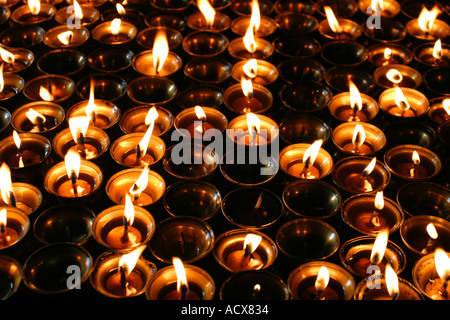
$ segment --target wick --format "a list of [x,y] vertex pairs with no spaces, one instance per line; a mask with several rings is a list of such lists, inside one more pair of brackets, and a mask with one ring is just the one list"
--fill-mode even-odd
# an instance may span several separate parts
[[311,163],[310,157],[308,157],[305,162],[304,164],[304,168],[302,170],[300,175],[303,179],[307,177],[309,168],[310,166],[310,161]]
[[124,230],[123,235],[121,239],[122,243],[128,243],[129,241],[128,229],[128,225],[129,225],[127,220],[124,216],[122,219],[123,219]]
[[366,224],[370,227],[380,227],[379,212],[378,210],[374,210],[372,216],[371,220]]
[[92,122],[93,123],[95,124],[96,120],[96,112],[94,111],[93,110],[91,114]]
[[250,257],[250,259],[253,259],[253,256],[250,250],[251,250],[250,245],[247,245],[244,250],[244,257]]
[[259,208],[262,202],[263,193],[262,192],[259,196],[254,208],[256,209],[260,209]]
[[178,241],[179,245],[180,244],[182,255],[186,254],[185,253],[185,248],[184,250],[185,244],[185,240],[184,238],[185,236],[183,232],[181,232],[180,235],[180,239]]
[[41,117],[37,117],[36,122],[37,120],[37,126],[39,131],[44,131],[44,121]]
[[321,289],[317,290],[317,293],[315,297],[314,296],[314,300],[325,300],[325,297],[322,296],[323,292],[323,291],[324,290]]
[[400,295],[400,293],[395,293],[393,297],[392,296],[392,300],[394,300],[394,301],[399,299]]
[[136,147],[136,165],[139,165],[141,160],[142,154],[139,144]]
[[121,287],[125,289],[126,288],[127,280],[126,275],[126,271],[124,267],[120,267],[119,270],[120,275],[120,279]]
[[189,289],[187,285],[185,284],[181,284],[180,289],[180,300],[185,300],[189,291]]
[[9,191],[9,196],[11,203],[12,206],[15,207],[17,206],[16,198],[14,193],[12,192],[14,191]]
[[75,196],[78,194],[77,187],[77,180],[76,173],[74,172],[72,172],[70,177],[72,184],[72,189]]
[[77,143],[77,147],[78,151],[80,154],[82,158],[86,158],[85,138],[81,132],[79,135],[79,137]]
[[444,282],[443,285],[443,289],[441,293],[443,297],[447,297],[448,295],[447,289],[448,283],[450,278],[448,277],[447,277]]

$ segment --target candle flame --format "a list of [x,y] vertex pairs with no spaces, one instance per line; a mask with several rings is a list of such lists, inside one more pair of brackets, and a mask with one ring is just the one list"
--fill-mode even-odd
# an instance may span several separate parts
[[425,32],[430,32],[432,29],[433,24],[437,17],[441,12],[441,11],[437,5],[436,5],[430,10],[429,10],[424,6],[420,13],[418,17],[418,24],[421,30]]
[[392,56],[392,50],[389,48],[385,48],[384,53],[384,58],[385,60],[389,60]]
[[260,120],[256,114],[252,113],[248,112],[250,113],[246,113],[246,117],[248,130],[250,134],[250,135],[259,134],[260,130]]
[[143,251],[144,251],[146,247],[145,245],[141,245],[136,248],[130,252],[126,254],[123,254],[118,263],[119,268],[123,268],[125,272],[126,275],[129,275],[135,267]]
[[206,115],[202,107],[198,106],[195,106],[194,110],[196,115],[199,120],[204,121],[206,119]]
[[116,9],[119,14],[122,15],[126,14],[126,11],[122,4],[118,3],[116,5]]
[[188,287],[188,284],[185,269],[181,259],[177,257],[173,257],[172,260],[175,270],[177,278],[177,290],[180,294],[182,286]]
[[134,198],[135,199],[139,198],[140,194],[144,191],[148,184],[148,178],[149,170],[148,166],[145,166],[141,173],[139,177],[130,189],[129,192]]
[[70,179],[74,178],[72,177],[78,178],[81,165],[81,157],[78,152],[72,149],[69,149],[66,154],[65,157],[65,165],[67,174]]
[[433,223],[429,223],[426,227],[427,232],[430,237],[430,238],[435,239],[439,238],[438,237],[438,234],[436,229]]
[[319,270],[315,283],[315,289],[316,289],[318,293],[320,293],[328,286],[329,278],[330,277],[328,269],[324,266],[322,266]]
[[28,118],[33,125],[37,126],[41,123],[45,123],[46,119],[45,116],[40,113],[36,111],[32,108],[30,108],[26,113],[27,118]]
[[402,110],[405,111],[411,108],[410,107],[410,106],[404,95],[402,90],[398,87],[395,87],[395,101],[396,105]]
[[327,6],[324,6],[324,9],[328,23],[332,31],[336,33],[342,33],[343,30],[336,17],[331,7]]
[[0,92],[3,91],[4,87],[4,82],[3,71],[4,63],[1,63],[0,68]]
[[0,225],[1,227],[6,228],[7,220],[7,210],[6,208],[2,208],[0,211]]
[[262,239],[262,237],[258,235],[254,234],[247,234],[245,238],[244,239],[244,244],[243,246],[244,250],[248,250],[248,254],[250,254],[254,252],[256,250],[260,243]]
[[377,265],[382,261],[385,251],[387,247],[389,231],[386,227],[386,229],[381,230],[378,232],[373,245],[370,258],[371,263],[375,265]]
[[435,267],[438,274],[440,278],[444,281],[448,281],[450,277],[450,259],[448,255],[445,250],[439,247],[435,249],[435,253],[434,257],[435,261]]
[[446,98],[448,99],[444,99],[442,102],[442,105],[447,114],[450,115],[450,98]]
[[356,106],[360,111],[362,108],[362,100],[360,92],[357,87],[353,81],[349,80],[349,84],[350,100],[350,104],[353,110],[355,107]]
[[242,78],[241,81],[241,87],[244,94],[247,98],[251,99],[253,96],[253,85],[251,80],[249,79]]
[[210,27],[213,25],[215,16],[216,13],[214,8],[212,6],[208,0],[198,0],[197,3],[197,5],[200,11],[203,15],[206,21],[208,26]]
[[64,44],[64,45],[68,45],[71,44],[73,37],[73,32],[69,30],[70,31],[66,31],[59,34],[57,36],[60,42]]
[[119,35],[118,34],[120,30],[121,23],[121,19],[120,18],[116,18],[112,20],[110,26],[110,30],[111,34],[115,35]]
[[256,295],[257,294],[261,291],[261,285],[259,284],[255,284],[255,286],[253,287],[253,291]]
[[152,124],[157,119],[159,115],[155,107],[151,107],[148,112],[145,119],[145,124],[148,125]]
[[82,9],[78,2],[75,0],[73,2],[74,8],[74,12],[75,18],[80,19],[80,20],[83,19],[83,14]]
[[127,222],[128,225],[131,226],[133,224],[134,220],[135,213],[134,206],[132,202],[131,198],[129,194],[126,194],[125,197],[125,202],[124,217]]
[[18,149],[21,149],[21,140],[19,135],[15,129],[13,132],[13,139],[15,144]]
[[312,166],[314,163],[320,150],[321,146],[323,142],[323,139],[319,139],[312,143],[306,150],[303,156],[303,163],[307,163],[308,161],[309,166]]
[[40,11],[41,4],[39,0],[28,0],[28,6],[30,10],[30,11],[33,15],[37,15]]
[[90,93],[88,103],[85,108],[85,112],[91,123],[91,121],[93,122],[95,121],[96,115],[97,107],[95,103],[95,82],[93,78],[91,78],[90,81]]
[[0,56],[3,61],[9,64],[11,64],[15,62],[15,58],[14,54],[9,51],[5,49],[0,47]]
[[257,46],[254,33],[251,25],[249,25],[244,35],[243,40],[245,47],[249,53],[253,54],[256,50]]
[[11,174],[9,166],[4,162],[3,162],[0,168],[0,177],[1,185],[0,183],[1,196],[3,200],[6,204],[10,205],[14,204],[12,202],[11,195],[14,195],[13,190],[11,176]]
[[403,79],[403,75],[396,69],[390,69],[386,74],[387,79],[393,83],[396,84],[400,83]]
[[166,60],[169,53],[169,47],[167,37],[164,31],[160,30],[159,30],[156,35],[153,47],[153,66],[156,70],[156,72],[160,72]]
[[256,59],[250,59],[244,64],[243,68],[243,72],[250,78],[255,78],[257,74],[257,72],[258,64]]
[[433,57],[437,59],[441,59],[442,57],[442,46],[441,41],[439,38],[438,41],[437,39],[433,48]]
[[420,157],[418,153],[416,152],[418,151],[414,151],[412,155],[412,160],[415,166],[419,165],[420,163]]
[[372,0],[371,3],[371,8],[373,12],[378,13],[384,10],[384,1],[382,0]]
[[384,208],[384,196],[383,191],[378,191],[376,194],[375,198],[374,203],[375,208],[380,211],[381,210]]
[[358,124],[357,124],[354,129],[352,140],[353,145],[357,148],[358,148],[363,145],[366,135],[365,136],[365,131],[362,125]]
[[252,0],[252,6],[251,4],[252,12],[250,20],[250,28],[252,29],[253,33],[256,33],[260,26],[261,18],[259,5],[258,0]]
[[373,157],[371,161],[367,167],[366,165],[366,167],[363,171],[363,176],[367,176],[368,175],[372,172],[375,167],[377,159],[375,158],[377,157]]
[[52,101],[54,100],[54,96],[52,95],[48,89],[42,86],[40,86],[39,92],[39,96],[40,96],[42,100],[47,101]]
[[399,289],[399,283],[398,278],[396,273],[393,269],[390,264],[387,264],[385,274],[386,284],[389,295],[395,300],[397,300],[400,292]]
[[73,117],[69,119],[69,127],[72,134],[74,140],[77,144],[83,142],[79,140],[81,139],[80,138],[84,137],[86,133],[89,126],[89,117],[85,116],[76,116],[78,117]]

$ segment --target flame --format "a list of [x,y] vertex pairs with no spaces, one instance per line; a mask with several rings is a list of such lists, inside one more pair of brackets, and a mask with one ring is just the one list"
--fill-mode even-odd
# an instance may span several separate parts
[[49,90],[42,86],[40,86],[39,93],[40,97],[45,101],[52,101],[54,100],[54,96],[51,94]]
[[70,179],[73,179],[73,177],[78,178],[81,165],[81,158],[79,154],[79,153],[72,149],[69,149],[65,156],[65,165],[67,174]]
[[437,59],[441,59],[442,57],[442,46],[441,41],[439,38],[438,41],[437,39],[433,48],[433,57]]
[[155,107],[151,107],[153,108],[150,108],[146,116],[145,120],[145,124],[148,125],[152,124],[158,117],[159,116],[157,111]]
[[45,116],[40,113],[36,111],[32,108],[30,108],[26,113],[27,118],[28,118],[33,125],[37,126],[41,123],[45,123],[46,119]]
[[414,151],[412,155],[412,160],[415,166],[419,165],[420,163],[420,157],[418,153],[416,152],[418,151]]
[[19,136],[19,135],[15,129],[13,132],[13,139],[17,148],[20,149],[21,149],[21,140]]
[[173,257],[172,260],[175,270],[177,278],[177,290],[180,294],[181,292],[182,286],[188,287],[188,284],[185,269],[183,264],[180,258],[176,257]]
[[262,237],[258,235],[254,234],[248,234],[244,239],[244,244],[243,248],[247,251],[248,249],[248,254],[250,254],[254,252],[256,250],[260,243],[262,239]]
[[111,34],[115,35],[119,35],[118,34],[120,30],[121,23],[121,19],[120,18],[116,18],[111,21],[110,28]]
[[366,176],[370,174],[373,170],[375,168],[376,162],[377,161],[376,157],[373,157],[373,158],[369,164],[363,171],[363,175]]
[[402,110],[405,111],[409,109],[410,107],[410,106],[404,95],[402,90],[398,87],[394,87],[396,88],[395,97],[395,102],[398,107]]
[[76,117],[73,117],[69,119],[69,127],[72,134],[73,138],[76,143],[80,143],[80,138],[84,136],[86,133],[89,126],[89,118],[86,116],[80,116]]
[[450,277],[450,258],[449,258],[447,253],[442,248],[438,247],[435,251],[435,267],[437,272],[439,276],[443,281],[447,281]]
[[73,32],[71,31],[66,31],[57,35],[57,36],[61,43],[63,43],[65,45],[69,45],[71,42],[73,38]]
[[385,60],[389,60],[392,56],[392,50],[389,48],[385,48],[384,53],[384,58]]
[[327,286],[329,281],[329,277],[330,277],[328,269],[324,266],[322,266],[319,270],[315,283],[315,287],[318,293],[322,292]]
[[256,136],[253,135],[257,134],[255,135],[259,134],[260,130],[260,120],[257,115],[256,115],[253,113],[246,113],[246,117],[248,130],[250,134],[251,135],[255,138]]
[[2,208],[0,211],[0,226],[3,228],[1,229],[6,228],[7,220],[7,210],[6,208]]
[[259,29],[261,20],[259,5],[258,0],[252,0],[252,12],[249,26],[255,34],[258,29]]
[[126,14],[126,11],[122,4],[118,3],[116,5],[116,9],[119,14],[122,15]]
[[303,156],[303,163],[308,163],[309,166],[313,165],[320,150],[321,146],[323,142],[323,139],[318,139],[320,140],[317,140],[308,147]]
[[4,81],[3,72],[3,68],[4,64],[2,63],[0,66],[0,92],[3,91],[4,87]]
[[374,202],[374,205],[377,210],[382,210],[384,207],[384,198],[383,191],[378,191],[376,194]]
[[253,287],[253,291],[256,295],[257,294],[261,291],[261,285],[259,284],[255,284],[255,286]]
[[118,268],[120,275],[124,274],[126,283],[125,282],[126,293],[124,294],[129,295],[134,294],[137,290],[131,286],[131,283],[126,280],[126,277],[131,274],[132,271],[135,267],[142,253],[146,247],[145,245],[141,245],[132,251],[126,254],[123,254],[121,258],[119,259]]
[[144,191],[148,184],[148,176],[149,170],[148,166],[145,166],[141,173],[139,177],[130,189],[129,192],[134,198],[135,199],[139,198],[140,194]]
[[442,102],[442,105],[447,114],[450,115],[450,98],[446,99],[445,98]]
[[247,98],[251,99],[253,96],[253,86],[252,81],[248,79],[242,78],[241,81],[241,87],[244,94]]
[[38,14],[40,10],[41,4],[39,0],[28,0],[28,6],[30,10],[33,15],[37,15]]
[[352,141],[353,145],[357,148],[358,148],[363,145],[363,144],[365,140],[365,132],[363,126],[359,124],[358,123],[355,127],[353,134]]
[[199,120],[204,121],[206,119],[206,115],[202,107],[198,106],[195,106],[194,110],[196,115]]
[[371,3],[371,7],[372,11],[377,13],[383,11],[384,9],[384,1],[382,0],[372,0]]
[[436,229],[433,223],[429,223],[426,227],[427,232],[430,237],[430,238],[435,239],[439,238],[438,237],[438,234]]
[[146,154],[148,145],[149,145],[153,131],[154,125],[150,125],[140,142],[139,141],[138,146],[141,156],[142,157]]
[[125,196],[125,202],[124,217],[127,222],[128,225],[131,226],[133,224],[134,220],[135,213],[134,206],[130,197],[127,193]]
[[203,15],[206,21],[208,26],[210,27],[213,25],[216,12],[215,11],[215,10],[209,2],[208,0],[198,0],[197,3],[197,5],[200,11]]
[[354,83],[353,81],[349,80],[349,84],[350,100],[350,104],[353,110],[355,107],[356,106],[360,111],[362,108],[362,100],[361,95],[357,87]]
[[421,30],[425,32],[430,32],[432,29],[433,24],[437,17],[441,12],[438,6],[436,5],[430,10],[429,10],[424,6],[418,17],[418,24]]
[[0,185],[1,195],[3,200],[6,204],[10,205],[14,204],[12,202],[11,196],[14,195],[13,190],[10,170],[7,164],[5,162],[1,164],[0,171],[0,179],[1,183]]
[[370,260],[373,264],[377,265],[382,261],[385,251],[387,247],[389,232],[388,228],[381,230],[377,233],[371,253]]
[[257,72],[258,64],[256,59],[250,59],[244,64],[243,69],[244,73],[250,78],[255,78],[257,74]]
[[390,265],[388,264],[386,267],[385,276],[387,289],[389,294],[394,300],[398,299],[399,293],[400,293],[399,289],[399,285],[398,278],[396,273]]
[[386,74],[387,79],[393,83],[396,84],[400,83],[403,79],[403,75],[396,69],[390,69]]
[[160,72],[165,62],[169,52],[169,47],[167,37],[164,31],[160,30],[159,30],[156,35],[153,47],[153,66],[156,70],[156,72]]
[[253,54],[256,50],[257,46],[253,30],[252,31],[252,26],[249,25],[244,35],[243,40],[245,47],[249,53]]
[[95,122],[97,107],[95,103],[95,94],[94,96],[95,88],[95,82],[92,77],[90,80],[90,93],[88,103],[85,108],[85,112],[90,121]]
[[0,56],[5,63],[11,64],[15,62],[15,58],[14,54],[0,47]]
[[83,19],[83,14],[82,9],[78,2],[75,0],[73,2],[74,8],[74,12],[75,18],[80,19],[80,20]]
[[328,23],[332,31],[336,33],[341,33],[343,30],[336,17],[331,7],[327,6],[324,6],[324,9]]

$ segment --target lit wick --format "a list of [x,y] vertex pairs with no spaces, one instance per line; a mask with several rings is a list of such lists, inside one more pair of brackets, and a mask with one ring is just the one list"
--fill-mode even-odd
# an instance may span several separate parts
[[0,179],[2,183],[0,187],[1,191],[1,195],[5,203],[14,207],[18,206],[17,205],[16,197],[12,187],[11,174],[9,167],[6,163],[7,162],[3,162],[0,168]]
[[378,191],[375,197],[375,209],[373,213],[372,218],[369,224],[372,226],[379,227],[381,226],[379,216],[380,212],[384,207],[384,200],[383,191]]
[[417,152],[418,151],[414,151],[412,156],[413,164],[413,168],[410,169],[410,175],[412,179],[415,175],[416,169],[420,163],[420,158]]

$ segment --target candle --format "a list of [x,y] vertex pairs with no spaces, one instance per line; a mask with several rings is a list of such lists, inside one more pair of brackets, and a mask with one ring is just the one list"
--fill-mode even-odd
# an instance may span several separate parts
[[53,5],[46,3],[41,4],[39,0],[31,0],[27,5],[23,5],[14,10],[11,15],[11,19],[16,23],[21,24],[40,24],[44,22],[48,21],[53,18],[56,13],[56,9]]
[[326,19],[320,22],[318,28],[321,35],[327,38],[337,40],[337,39],[344,40],[354,40],[360,37],[362,33],[360,26],[355,22],[349,19],[336,18],[333,9],[329,6],[323,6],[326,15]]
[[10,247],[16,244],[22,240],[29,231],[30,223],[28,216],[21,210],[17,208],[5,207],[0,208],[0,250]]
[[264,86],[270,85],[276,81],[278,77],[278,72],[277,68],[270,63],[264,60],[254,59],[248,59],[246,60],[239,61],[233,65],[232,71],[232,76],[236,81],[240,81],[244,76],[252,79],[254,83]]
[[363,234],[372,235],[377,233],[384,228],[388,228],[392,232],[400,228],[404,218],[403,212],[398,204],[390,199],[383,196],[383,192],[379,191],[376,195],[370,194],[357,194],[350,197],[345,200],[342,206],[342,217],[345,223],[353,229]]
[[90,34],[88,29],[84,26],[77,29],[71,29],[65,25],[61,25],[48,30],[45,32],[43,40],[44,44],[51,48],[74,47],[78,47],[84,44],[88,39]]
[[197,0],[196,3],[199,10],[189,15],[186,19],[186,23],[191,29],[203,31],[204,30],[208,30],[216,32],[222,32],[230,28],[231,22],[231,18],[223,12],[215,10],[208,0]]
[[12,126],[20,132],[26,132],[49,133],[56,130],[61,124],[65,118],[65,110],[59,105],[52,102],[33,102],[21,106],[15,110],[12,116]]
[[450,34],[450,28],[448,24],[442,20],[436,19],[441,12],[441,10],[437,4],[430,10],[424,5],[417,19],[410,19],[406,25],[406,28],[409,34],[414,37],[420,40],[433,40],[442,39],[446,37]]
[[82,26],[87,27],[92,25],[96,23],[100,18],[100,11],[93,6],[84,4],[80,5],[76,0],[74,0],[73,5],[61,8],[56,12],[55,17],[55,21],[61,24],[67,24],[71,26]]
[[9,246],[13,244],[18,241],[19,236],[18,232],[14,229],[10,227],[7,226],[7,209],[3,208],[0,211],[0,248],[4,248]]
[[393,18],[399,14],[401,10],[401,5],[397,1],[393,0],[362,0],[358,2],[358,6],[361,12],[362,12],[369,16],[379,16],[385,18]]
[[214,299],[215,285],[213,278],[204,270],[196,266],[185,264],[177,257],[172,258],[172,264],[157,271],[151,278],[145,292],[147,300],[210,300]]
[[58,104],[66,100],[71,97],[74,91],[76,86],[74,81],[70,78],[62,75],[50,74],[52,75],[44,75],[33,78],[26,82],[24,89],[24,95],[29,99],[33,101],[45,101],[53,103]]
[[418,117],[427,112],[429,108],[428,98],[419,91],[409,88],[401,88],[396,86],[392,88],[387,89],[381,93],[378,100],[380,106],[383,111],[392,116],[397,117],[411,118],[412,117]]
[[174,120],[174,126],[176,130],[182,130],[181,134],[185,136],[184,130],[187,130],[190,138],[197,138],[202,137],[209,140],[216,132],[218,130],[223,133],[227,127],[228,121],[224,114],[214,108],[206,107],[196,106],[194,107],[188,108],[178,113]]
[[328,262],[315,262],[310,262],[304,263],[296,268],[289,274],[288,281],[288,288],[294,300],[351,300],[355,287],[355,283],[352,275],[338,265]]
[[163,136],[172,128],[174,119],[172,113],[168,110],[162,107],[158,106],[151,106],[145,105],[132,108],[124,112],[119,121],[119,125],[122,131],[126,134],[138,132],[145,132],[149,129],[151,114],[151,109],[155,108],[158,113],[158,118],[154,122],[153,134],[157,136]]
[[448,58],[450,53],[450,47],[446,44],[442,44],[441,39],[437,39],[434,43],[426,43],[416,46],[414,50],[414,58],[419,62],[427,66],[435,67],[438,66],[448,66],[450,63],[450,58]]
[[265,87],[244,78],[242,78],[240,83],[234,84],[226,89],[223,95],[223,100],[228,109],[236,113],[242,114],[250,112],[255,113],[264,113],[272,107],[273,101],[272,93]]
[[137,32],[137,28],[132,24],[128,22],[124,21],[123,22],[120,18],[116,18],[111,21],[104,22],[96,26],[91,32],[93,38],[97,41],[102,44],[113,45],[122,45],[131,42],[136,36]]
[[366,122],[354,121],[347,121],[337,126],[332,133],[332,140],[335,146],[342,152],[346,154],[369,156],[374,155],[385,147],[387,143],[386,137],[382,130],[377,127],[376,126]]
[[407,65],[412,60],[413,54],[410,49],[404,46],[398,44],[390,43],[381,43],[370,46],[368,49],[368,61],[377,67],[383,66],[391,64],[402,65]]
[[389,64],[389,65],[380,66],[374,71],[374,75],[375,81],[378,85],[385,89],[395,87],[408,88],[417,89],[422,83],[422,77],[419,71],[411,67],[404,65]]
[[430,102],[430,108],[428,112],[428,114],[429,118],[435,122],[440,123],[442,123],[448,120],[450,120],[450,98],[442,97],[436,97],[438,98],[431,99]]
[[6,64],[4,65],[3,70],[6,73],[18,73],[23,71],[27,69],[35,60],[35,56],[33,52],[27,49],[21,48],[8,48],[8,50],[4,49],[5,48],[0,48],[0,55],[2,59]]

